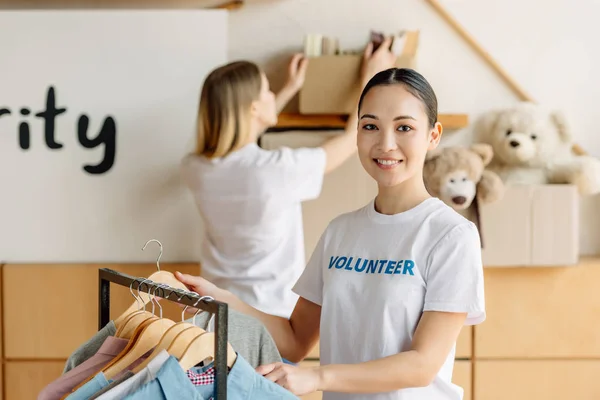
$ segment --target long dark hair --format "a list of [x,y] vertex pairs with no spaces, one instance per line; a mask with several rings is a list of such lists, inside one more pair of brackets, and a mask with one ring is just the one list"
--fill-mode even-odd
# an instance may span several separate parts
[[421,100],[424,105],[430,127],[433,127],[437,121],[438,113],[438,105],[437,98],[433,89],[426,79],[420,74],[414,70],[409,68],[392,68],[382,71],[374,75],[368,82],[362,92],[359,100],[358,109],[360,110],[365,95],[373,88],[377,86],[398,84],[403,85],[408,92]]

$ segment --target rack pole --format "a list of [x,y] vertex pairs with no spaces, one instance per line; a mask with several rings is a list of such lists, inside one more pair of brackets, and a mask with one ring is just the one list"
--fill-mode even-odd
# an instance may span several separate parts
[[102,277],[100,273],[99,286],[99,296],[98,329],[99,330],[108,324],[110,317],[110,282]]

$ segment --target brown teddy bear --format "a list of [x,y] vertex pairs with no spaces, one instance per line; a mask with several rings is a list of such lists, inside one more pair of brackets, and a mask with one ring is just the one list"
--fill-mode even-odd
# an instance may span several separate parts
[[489,203],[499,200],[504,195],[504,184],[498,175],[485,169],[493,157],[493,149],[489,144],[477,143],[467,147],[445,147],[430,151],[427,155],[423,175],[425,184],[430,195],[438,198],[457,211],[463,211],[468,209],[476,198],[478,204]]

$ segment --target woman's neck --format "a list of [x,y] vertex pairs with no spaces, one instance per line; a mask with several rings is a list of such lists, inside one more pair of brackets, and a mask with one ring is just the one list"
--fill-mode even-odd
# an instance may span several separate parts
[[398,185],[391,187],[387,187],[379,186],[379,191],[375,201],[375,208],[377,212],[387,215],[392,215],[401,213],[409,210],[415,207],[425,200],[431,197],[427,191],[421,177],[418,175]]
[[251,122],[250,129],[250,135],[249,140],[254,142],[258,142],[257,141],[260,136],[266,129],[266,127],[259,121],[253,118]]

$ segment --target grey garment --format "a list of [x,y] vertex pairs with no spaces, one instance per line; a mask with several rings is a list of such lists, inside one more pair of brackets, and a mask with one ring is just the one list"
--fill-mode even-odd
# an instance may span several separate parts
[[99,397],[99,400],[121,399],[136,392],[141,387],[155,378],[162,366],[170,357],[166,350],[163,350],[152,358],[145,368],[126,381]]
[[101,395],[110,390],[121,383],[122,383],[132,376],[134,376],[134,373],[130,371],[126,371],[128,372],[123,373],[117,380],[111,381],[111,383],[106,387],[97,392],[91,397],[87,400],[93,400],[97,398]]
[[[266,364],[278,362],[282,362],[282,358],[272,337],[264,325],[260,321],[253,317],[239,312],[230,308],[228,312],[228,341],[237,353],[241,354],[246,361],[254,368]],[[206,330],[209,324],[210,318],[212,314],[204,312],[197,315],[194,323],[192,318],[186,321],[192,323]]]
[[97,352],[108,336],[115,336],[116,330],[116,326],[112,320],[86,342],[76,349],[67,360],[63,373],[64,374],[90,358]]
[[[264,325],[257,319],[229,308],[228,317],[228,341],[237,352],[242,355],[249,364],[255,368],[261,365],[283,361],[272,337]],[[71,354],[66,363],[63,374],[80,364],[94,355],[108,336],[114,336],[117,329],[112,320],[90,339]],[[192,317],[185,322],[193,323],[206,331],[212,314],[204,312],[197,315],[194,322]]]

